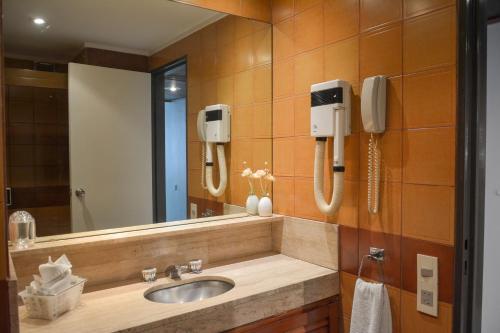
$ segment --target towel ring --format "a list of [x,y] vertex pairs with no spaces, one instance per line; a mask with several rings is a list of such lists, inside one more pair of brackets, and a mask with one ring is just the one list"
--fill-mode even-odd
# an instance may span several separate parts
[[369,252],[369,254],[364,255],[362,258],[358,271],[357,277],[360,278],[361,276],[362,271],[365,258],[367,258],[376,261],[379,271],[379,273],[381,277],[381,282],[385,284],[385,279],[384,275],[383,264],[385,256],[385,252],[384,249],[377,248],[373,247],[370,247]]

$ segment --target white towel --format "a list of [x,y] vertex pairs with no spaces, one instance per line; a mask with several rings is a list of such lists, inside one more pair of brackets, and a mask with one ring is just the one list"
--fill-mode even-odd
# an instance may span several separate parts
[[385,285],[381,283],[374,283],[366,282],[359,278],[358,278],[356,282],[351,318],[350,333],[392,333],[392,321],[390,305],[388,294]]

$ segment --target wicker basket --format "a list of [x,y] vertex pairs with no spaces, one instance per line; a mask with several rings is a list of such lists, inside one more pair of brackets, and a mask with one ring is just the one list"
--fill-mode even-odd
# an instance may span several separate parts
[[62,314],[75,308],[79,303],[81,295],[83,291],[84,285],[87,280],[79,277],[74,277],[71,286],[56,295],[46,296],[28,294],[26,290],[19,293],[19,295],[22,299],[27,311],[29,318],[54,320]]

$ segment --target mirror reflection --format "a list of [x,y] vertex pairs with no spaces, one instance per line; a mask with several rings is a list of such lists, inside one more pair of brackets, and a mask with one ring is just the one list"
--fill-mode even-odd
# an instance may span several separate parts
[[245,202],[249,193],[247,182],[241,175],[244,167],[271,169],[272,155],[271,129],[272,67],[271,25],[265,23],[164,0],[137,1],[133,0],[81,1],[47,0],[4,0],[4,47],[6,101],[8,213],[25,210],[35,217],[37,237],[167,222],[245,212]]

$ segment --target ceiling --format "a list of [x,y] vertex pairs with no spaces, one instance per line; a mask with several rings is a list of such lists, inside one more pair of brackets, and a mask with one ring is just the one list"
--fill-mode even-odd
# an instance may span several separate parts
[[[140,54],[149,55],[210,23],[220,19],[224,14],[192,6],[184,5],[167,0],[4,0],[4,38],[6,55],[39,60],[61,61],[66,62],[72,59],[86,43],[95,47]],[[45,27],[36,26],[31,20],[36,17],[43,17],[47,22]]]

